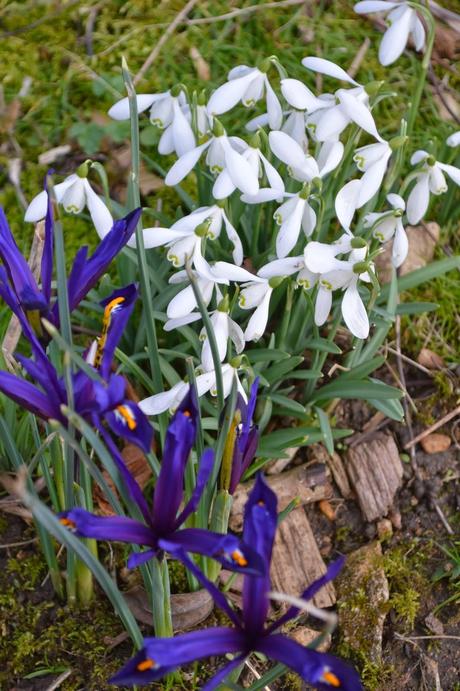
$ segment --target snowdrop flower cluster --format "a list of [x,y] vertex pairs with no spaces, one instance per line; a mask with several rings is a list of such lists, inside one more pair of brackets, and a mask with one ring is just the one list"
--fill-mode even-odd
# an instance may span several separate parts
[[406,47],[408,41],[411,37],[416,51],[420,52],[424,50],[426,38],[424,26],[416,11],[409,2],[394,2],[390,0],[364,0],[355,4],[354,11],[360,14],[375,13],[386,13],[386,20],[388,27],[381,42],[379,50],[379,59],[382,65],[388,66],[398,59]]
[[[397,136],[387,142],[378,131],[373,110],[381,83],[361,85],[336,63],[310,55],[302,60],[304,81],[290,77],[274,57],[255,67],[240,65],[230,71],[227,81],[212,93],[206,105],[203,93],[191,99],[183,84],[162,93],[137,95],[137,112],[148,112],[151,123],[162,131],[158,153],[178,155],[165,177],[166,185],[177,186],[196,169],[201,180],[199,205],[167,227],[153,227],[142,230],[145,249],[163,248],[171,265],[170,283],[180,288],[167,307],[164,329],[169,332],[202,320],[189,275],[194,281],[209,313],[222,370],[224,395],[228,395],[235,377],[243,394],[238,375],[247,365],[243,354],[248,343],[258,342],[267,332],[273,295],[297,288],[296,296],[305,292],[312,323],[324,328],[335,303],[350,333],[360,340],[368,337],[371,327],[367,305],[378,284],[373,261],[382,243],[392,242],[392,263],[398,269],[409,252],[404,222],[418,223],[427,212],[430,195],[446,192],[446,176],[460,185],[460,169],[440,162],[425,151],[415,151],[410,162],[415,167],[399,191],[393,183],[381,194],[393,152],[405,144],[407,137]],[[88,162],[55,187],[56,198],[68,212],[79,213],[86,204],[101,238],[114,224],[108,208],[86,180],[90,167]],[[355,8],[358,12],[388,11],[391,23],[380,50],[386,65],[398,57],[411,31],[422,45],[420,20],[409,2],[359,2]],[[217,375],[207,331],[201,328],[201,364],[196,374],[198,394],[216,394]],[[262,102],[263,111],[246,123],[246,138],[228,134],[220,118],[239,104],[251,109]],[[176,408],[188,385],[179,381],[171,390],[142,401],[141,408],[149,415]],[[311,87],[311,73],[320,73],[335,85],[335,91],[315,94]],[[35,221],[44,216],[43,195],[38,195],[27,209],[26,220]],[[129,118],[129,101],[125,97],[110,109],[109,114],[117,120]],[[356,212],[366,206],[364,217],[354,227]],[[458,132],[448,138],[447,145],[458,146]],[[359,148],[353,147],[358,131],[365,140]],[[272,77],[271,68],[277,70],[279,87]]]

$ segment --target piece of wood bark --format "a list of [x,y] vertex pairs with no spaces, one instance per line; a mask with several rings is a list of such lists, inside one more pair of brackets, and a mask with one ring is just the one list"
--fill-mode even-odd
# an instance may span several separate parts
[[373,662],[378,663],[381,658],[382,650],[383,627],[387,611],[387,604],[389,597],[389,586],[382,565],[382,551],[380,542],[374,542],[360,548],[348,555],[344,568],[335,581],[337,590],[339,625],[338,629],[342,640],[351,650],[364,655]]
[[328,465],[331,471],[334,480],[343,498],[348,498],[352,495],[352,491],[344,465],[340,456],[334,451],[333,454],[328,457]]
[[[279,475],[267,477],[267,482],[278,498],[278,512],[284,510],[293,499],[298,498],[300,504],[307,504],[330,498],[332,494],[332,488],[328,476],[328,469],[324,464],[306,465],[305,464]],[[237,532],[241,532],[243,521],[244,509],[249,493],[254,485],[254,481],[240,485],[235,492],[229,525],[231,529]]]
[[286,457],[280,458],[270,462],[265,466],[267,475],[276,475],[284,471],[285,468],[292,462],[296,455],[299,450],[299,447],[292,447],[285,450]]
[[[193,628],[202,622],[209,616],[213,609],[214,603],[212,598],[207,590],[203,589],[189,593],[171,594],[171,608],[173,628],[175,632],[183,631]],[[135,618],[139,621],[148,625],[152,625],[153,619],[153,615],[147,594],[142,586],[135,586],[123,593],[124,598]]]
[[[309,522],[303,507],[299,507],[290,513],[280,524],[276,533],[271,570],[272,590],[295,596],[299,596],[307,586],[326,572],[326,567],[318,548]],[[318,607],[328,607],[334,604],[336,599],[333,583],[328,583],[313,597],[313,603]]]
[[392,506],[396,492],[400,486],[403,475],[403,469],[397,446],[392,435],[378,431],[373,438],[349,449],[346,458],[346,469],[352,486],[356,494],[362,512],[366,520],[370,522],[386,516]]

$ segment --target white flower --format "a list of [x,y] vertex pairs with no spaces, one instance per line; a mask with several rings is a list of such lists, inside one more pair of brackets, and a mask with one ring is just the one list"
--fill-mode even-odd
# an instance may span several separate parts
[[[189,386],[187,382],[180,381],[173,386],[170,390],[154,395],[140,401],[139,406],[146,415],[157,415],[166,411],[174,412],[181,402],[187,392]],[[247,403],[247,397],[238,376],[238,369],[228,362],[222,366],[223,389],[225,399],[231,392],[234,379],[236,378],[237,389],[242,396]],[[216,375],[214,369],[196,376],[196,383],[198,396],[202,396],[209,391],[213,397],[217,395],[216,382]]]
[[[114,223],[111,213],[103,202],[91,187],[87,179],[88,165],[84,164],[80,168],[83,176],[77,173],[71,174],[61,183],[54,186],[54,192],[57,200],[68,213],[78,214],[87,206],[90,215],[97,232],[101,239],[110,231]],[[30,203],[25,212],[25,221],[36,222],[45,218],[47,209],[47,193],[44,189]]]
[[446,140],[446,144],[451,147],[455,147],[460,146],[460,130],[450,135]]
[[[170,91],[161,93],[137,95],[138,114],[150,108],[150,119],[152,123],[164,131],[159,142],[158,149],[161,154],[166,155],[175,152],[181,156],[195,147],[195,138],[190,123],[191,119],[184,92],[180,90],[174,97]],[[129,108],[129,99],[125,97],[112,106],[108,112],[109,116],[117,120],[129,119],[130,115]]]
[[[270,187],[276,190],[280,193],[283,193],[285,188],[283,180],[272,164],[267,159],[259,148],[254,146],[248,146],[242,154],[243,158],[248,162],[255,177],[260,178],[265,173]],[[224,199],[234,192],[237,186],[232,179],[228,169],[224,169],[217,177],[213,187],[213,196],[217,199]]]
[[218,88],[212,95],[208,103],[208,111],[211,116],[223,114],[231,109],[240,102],[248,108],[265,96],[268,119],[271,128],[276,129],[281,126],[282,118],[282,110],[278,99],[268,80],[266,73],[256,68],[252,68],[245,65],[241,65],[232,69],[228,75],[229,81]]
[[246,150],[246,144],[240,139],[233,137],[227,137],[224,133],[212,137],[206,142],[187,152],[176,161],[166,176],[165,183],[170,186],[177,185],[196,165],[204,151],[207,151],[206,161],[212,173],[218,174],[225,170],[235,187],[245,193],[254,194],[259,190],[258,176],[254,171],[250,164],[238,150]]
[[344,147],[340,141],[335,141],[329,144],[325,149],[323,155],[317,161],[311,156],[305,153],[299,144],[293,139],[285,133],[281,131],[272,131],[269,135],[269,142],[272,152],[283,162],[288,166],[293,177],[297,180],[303,182],[311,182],[314,178],[323,177],[330,172],[339,164],[343,154]]
[[[243,332],[239,325],[229,316],[227,300],[224,299],[215,311],[211,314],[210,318],[216,340],[220,361],[224,361],[227,351],[228,339],[230,338],[234,344],[237,355],[244,351],[245,340]],[[203,341],[203,345],[201,357],[201,362],[205,372],[214,369],[214,364],[209,340],[206,329],[203,327],[199,338]]]
[[415,10],[405,2],[396,2],[381,0],[365,0],[356,4],[354,8],[355,12],[362,14],[378,12],[388,12],[387,21],[389,27],[383,37],[379,51],[379,59],[381,64],[385,66],[390,65],[398,59],[404,50],[411,35],[417,52],[423,51],[425,43],[425,29]]
[[356,150],[354,158],[359,170],[363,171],[364,175],[358,180],[349,181],[338,193],[335,202],[335,208],[338,219],[345,230],[349,231],[349,227],[356,209],[360,208],[370,200],[378,191],[382,183],[392,152],[390,145],[383,141],[378,143],[365,146]]
[[[332,292],[341,287],[344,291],[341,306],[342,315],[345,323],[353,335],[362,339],[367,338],[369,331],[369,319],[364,305],[358,291],[358,279],[368,281],[369,277],[366,271],[361,273],[356,271],[367,255],[367,247],[352,250],[347,261],[337,260],[335,254],[330,252],[327,245],[319,248],[322,243],[308,243],[305,252],[305,265],[311,270],[315,270],[320,273],[318,280],[318,291],[315,306],[315,322],[319,327],[327,320],[332,304]],[[315,248],[309,247],[316,244]],[[315,255],[316,260],[312,262]]]
[[317,109],[308,117],[307,122],[315,137],[319,141],[327,141],[337,139],[349,123],[353,122],[378,140],[382,141],[377,129],[371,112],[369,108],[369,99],[365,89],[354,80],[341,68],[332,62],[321,58],[307,57],[302,60],[303,66],[307,68],[353,84],[353,89],[338,89],[333,96],[326,94],[320,97],[325,103],[325,108]]
[[247,342],[252,341],[257,341],[264,335],[268,320],[270,299],[273,289],[268,279],[260,279],[256,282],[251,282],[245,285],[239,296],[239,306],[243,309],[251,309],[256,308],[250,318],[243,336]]
[[413,154],[411,161],[412,165],[422,164],[422,168],[416,176],[416,183],[409,195],[407,203],[407,217],[410,224],[417,224],[424,216],[428,208],[430,192],[435,195],[439,195],[447,191],[447,183],[444,174],[445,173],[458,185],[460,185],[460,169],[450,165],[438,162],[425,151],[419,150]]
[[383,243],[388,241],[394,237],[392,251],[392,263],[397,268],[403,264],[408,252],[408,239],[402,221],[402,216],[405,210],[405,203],[401,196],[392,193],[387,195],[387,200],[393,208],[392,212],[370,213],[365,216],[363,225],[368,228],[372,228],[372,236]]
[[316,280],[316,275],[311,272],[305,265],[304,254],[299,256],[273,260],[265,265],[259,270],[258,275],[262,278],[270,279],[285,276],[290,276],[297,273],[296,280],[297,284],[307,290],[312,288],[315,284]]

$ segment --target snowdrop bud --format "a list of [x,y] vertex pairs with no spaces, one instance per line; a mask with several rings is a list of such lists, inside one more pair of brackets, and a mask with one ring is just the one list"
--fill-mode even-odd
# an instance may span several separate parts
[[309,196],[311,187],[309,183],[304,183],[304,184],[301,190],[298,195],[300,199],[306,200]]
[[77,168],[76,173],[80,178],[87,178],[89,173],[89,169],[92,162],[91,159],[88,159]]
[[208,234],[209,229],[210,225],[210,221],[211,220],[207,219],[195,227],[194,233],[198,237],[203,238],[207,236]]
[[261,63],[258,69],[263,73],[267,73],[270,68],[271,62],[271,58],[265,58]]
[[365,239],[361,237],[354,237],[350,242],[351,247],[354,249],[358,249],[363,248],[367,246],[367,243]]
[[179,96],[184,87],[182,86],[184,85],[177,84],[179,85],[175,85],[170,91],[171,96],[174,98],[180,97]]
[[436,159],[434,156],[430,155],[428,157],[427,155],[426,162],[427,164],[432,167],[436,164]]
[[317,192],[321,192],[323,184],[323,182],[321,178],[319,177],[315,177],[312,181],[312,187],[314,187],[315,188]]
[[396,209],[395,209],[393,213],[393,216],[397,218],[400,217],[402,217],[404,213],[404,209],[400,208]]
[[229,299],[228,295],[225,295],[225,296],[219,303],[217,307],[217,311],[228,313],[229,311]]
[[236,356],[229,361],[229,363],[234,369],[238,369],[241,365],[242,361],[242,356]]
[[207,97],[206,92],[207,91],[203,90],[199,93],[197,100],[197,105],[200,106],[205,106],[207,103]]
[[353,266],[353,273],[358,274],[364,273],[368,271],[369,267],[369,263],[364,261],[360,262],[356,262]]
[[384,81],[373,81],[364,86],[364,89],[369,96],[372,96],[377,94],[385,83]]
[[269,279],[268,283],[270,287],[274,289],[280,286],[283,281],[284,281],[286,277],[284,276],[280,276],[282,277],[273,277]]
[[223,126],[218,119],[214,117],[213,119],[213,123],[212,132],[215,137],[225,136],[225,130]]
[[404,146],[409,139],[409,137],[404,135],[400,135],[393,138],[388,142],[390,147],[394,151]]

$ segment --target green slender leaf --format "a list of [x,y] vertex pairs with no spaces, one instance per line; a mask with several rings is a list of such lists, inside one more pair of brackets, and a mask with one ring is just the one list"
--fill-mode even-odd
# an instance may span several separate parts
[[261,348],[246,352],[246,355],[251,363],[252,364],[254,363],[284,360],[290,357],[290,354],[282,350],[274,348]]
[[329,454],[332,455],[334,451],[334,444],[333,435],[328,414],[325,411],[318,407],[314,407],[318,417],[321,429],[323,436],[323,441]]
[[286,396],[281,394],[269,394],[269,398],[273,401],[272,402],[278,406],[281,406],[284,410],[302,415],[305,415],[305,408],[302,404],[297,401]]
[[264,372],[264,376],[271,386],[272,385],[279,380],[285,379],[287,375],[300,364],[303,362],[304,358],[301,356],[293,356],[280,362],[274,365]]
[[383,413],[388,417],[399,422],[403,421],[404,415],[404,410],[399,400],[395,399],[382,400],[374,399],[368,399],[368,403],[375,407],[375,408]]
[[340,355],[342,351],[335,343],[323,338],[319,337],[317,338],[309,339],[302,345],[305,349],[334,354]]
[[324,376],[320,370],[298,370],[291,373],[289,379],[305,380],[316,380],[321,378]]
[[[415,288],[424,282],[428,282],[450,271],[460,268],[460,256],[457,255],[433,262],[422,268],[416,270],[398,279],[398,291],[401,292]],[[378,304],[385,302],[388,298],[390,291],[390,285],[386,284],[383,288],[378,298]]]
[[401,315],[415,315],[433,311],[437,310],[439,308],[439,304],[430,302],[410,302],[406,303],[402,303],[398,304],[396,310],[396,314]]
[[326,385],[315,391],[312,397],[313,401],[324,400],[328,400],[336,398],[357,399],[365,399],[363,400],[374,399],[382,400],[391,399],[398,399],[403,396],[403,392],[399,389],[381,382],[374,381],[352,380],[339,381],[338,380]]
[[340,375],[333,381],[342,381],[351,379],[353,380],[357,380],[367,376],[379,368],[384,364],[385,360],[385,356],[378,356],[360,364],[354,367],[347,372],[341,372]]

